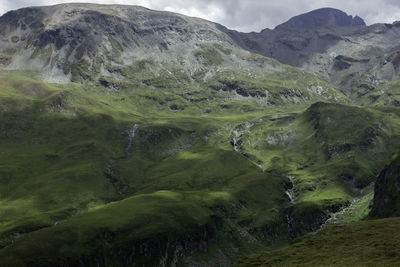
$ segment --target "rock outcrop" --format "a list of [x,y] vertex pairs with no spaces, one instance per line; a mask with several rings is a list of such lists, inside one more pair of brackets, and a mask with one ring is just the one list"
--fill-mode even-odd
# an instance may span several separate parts
[[397,157],[392,163],[387,166],[382,170],[377,179],[375,186],[375,193],[372,208],[370,214],[371,217],[377,218],[396,217],[400,217],[400,157]]

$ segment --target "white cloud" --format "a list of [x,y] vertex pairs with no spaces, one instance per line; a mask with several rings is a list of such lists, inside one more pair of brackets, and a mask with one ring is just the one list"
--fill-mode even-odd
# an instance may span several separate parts
[[[220,23],[230,28],[242,31],[259,31],[265,28],[272,28],[293,16],[319,8],[324,7],[331,7],[340,9],[352,15],[358,15],[366,20],[367,24],[371,24],[381,22],[390,23],[396,20],[400,20],[400,1],[396,0],[286,0],[273,1],[251,0],[199,0],[193,1],[179,0],[84,0],[84,2],[92,3],[115,4],[138,5],[144,6],[148,8],[159,10],[171,11],[191,16],[199,17]],[[4,13],[9,10],[29,6],[52,5],[57,3],[78,2],[76,0],[0,0],[0,14]]]
[[195,7],[191,6],[192,7],[185,7],[185,8],[173,6],[167,6],[163,8],[161,10],[174,12],[187,15],[187,16],[198,17],[208,20],[216,22],[222,19],[226,16],[224,10],[218,6],[212,5],[211,5],[203,9],[199,9]]

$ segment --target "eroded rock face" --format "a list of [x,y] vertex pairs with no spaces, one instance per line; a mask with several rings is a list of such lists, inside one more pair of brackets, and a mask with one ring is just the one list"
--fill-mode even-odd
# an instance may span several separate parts
[[391,164],[385,167],[379,175],[376,182],[375,187],[375,193],[372,208],[370,214],[370,216],[378,218],[393,217],[400,217],[400,159],[398,156]]
[[118,66],[128,66],[143,60],[154,61],[156,65],[160,63],[167,67],[164,62],[181,66],[186,63],[188,72],[197,70],[202,68],[204,64],[195,58],[194,51],[201,50],[204,44],[221,44],[228,49],[235,49],[233,41],[225,34],[218,30],[212,22],[168,12],[159,12],[136,6],[76,4],[63,4],[55,6],[27,8],[9,12],[0,18],[0,44],[1,66],[6,65],[8,69],[19,69],[24,68],[41,70],[47,78],[57,82],[95,80],[102,76],[110,76],[116,79],[122,79],[123,73],[117,73]]

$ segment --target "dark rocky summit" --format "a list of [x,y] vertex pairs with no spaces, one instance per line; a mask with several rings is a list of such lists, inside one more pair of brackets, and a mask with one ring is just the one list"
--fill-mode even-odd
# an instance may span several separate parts
[[265,29],[260,32],[242,33],[219,26],[221,30],[225,32],[242,48],[252,52],[276,59],[282,63],[297,67],[343,88],[347,96],[359,98],[363,97],[370,101],[377,101],[376,97],[371,96],[371,94],[378,94],[377,88],[400,77],[400,73],[397,67],[398,42],[400,35],[400,24],[396,22],[392,24],[375,24],[368,27],[360,17],[348,15],[344,12],[333,8],[323,8],[294,17],[273,29]]
[[363,19],[357,16],[353,17],[340,10],[331,8],[321,8],[307,13],[296,16],[292,18],[286,22],[276,27],[278,29],[284,27],[296,28],[305,29],[314,29],[322,27],[338,27],[361,26],[366,26],[366,25]]

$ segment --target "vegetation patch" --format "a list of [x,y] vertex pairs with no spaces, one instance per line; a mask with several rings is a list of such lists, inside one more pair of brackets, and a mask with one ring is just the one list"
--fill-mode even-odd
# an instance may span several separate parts
[[208,44],[202,44],[200,49],[194,52],[194,56],[198,59],[197,60],[201,61],[206,65],[212,66],[214,65],[218,65],[222,64],[223,60],[223,58],[219,52],[212,45]]

